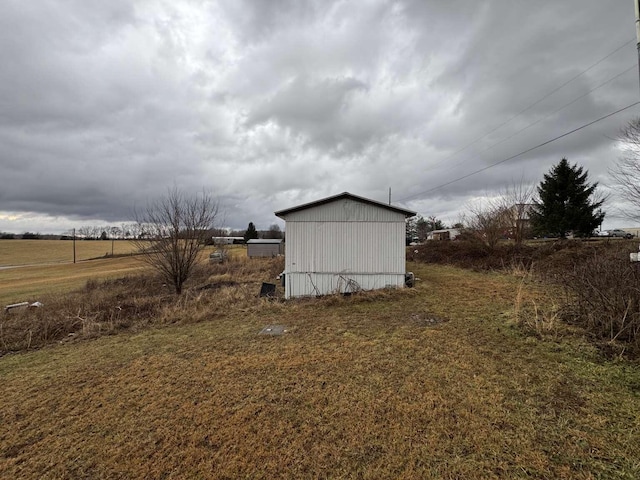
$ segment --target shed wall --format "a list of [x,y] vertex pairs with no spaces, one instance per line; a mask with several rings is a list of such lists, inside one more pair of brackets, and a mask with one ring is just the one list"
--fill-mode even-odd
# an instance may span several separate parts
[[405,222],[390,223],[378,222],[374,223],[356,222],[287,222],[287,252],[284,269],[288,273],[302,272],[325,273],[380,274],[392,274],[405,275]]
[[267,243],[263,244],[259,243],[247,243],[247,253],[248,257],[273,257],[283,253],[283,243]]
[[390,287],[403,287],[406,267],[405,250],[405,214],[375,205],[345,198],[292,212],[282,216],[286,222],[287,252],[285,259],[285,298],[331,294],[335,292],[348,292],[361,289],[368,290]]
[[287,273],[285,281],[285,298],[305,296],[316,296],[337,293],[353,292],[359,290],[371,290],[389,287],[402,288],[405,280],[404,274],[399,275],[389,274],[354,274],[346,273],[342,274],[332,273],[307,273],[299,272],[297,273]]

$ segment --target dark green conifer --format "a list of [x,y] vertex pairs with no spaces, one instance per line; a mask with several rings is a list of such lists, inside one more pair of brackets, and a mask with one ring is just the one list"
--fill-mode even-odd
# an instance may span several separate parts
[[604,200],[594,201],[592,197],[598,184],[591,184],[587,183],[588,173],[576,164],[570,165],[565,157],[545,175],[544,179],[537,188],[538,198],[531,212],[531,222],[534,233],[539,236],[547,236],[565,238],[569,232],[581,237],[588,236],[602,223],[605,215],[601,208]]

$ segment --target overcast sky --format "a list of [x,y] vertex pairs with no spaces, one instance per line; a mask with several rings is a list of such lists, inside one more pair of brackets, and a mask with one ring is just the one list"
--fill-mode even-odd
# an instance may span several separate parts
[[[0,231],[60,233],[76,226],[130,222],[132,210],[165,193],[173,184],[185,191],[208,190],[220,199],[228,227],[243,228],[252,220],[261,229],[279,221],[272,212],[345,191],[385,202],[391,187],[393,203],[454,224],[467,206],[516,182],[536,183],[562,156],[589,169],[590,179],[611,188],[608,169],[620,154],[615,139],[621,127],[640,114],[638,105],[557,141],[465,179],[437,187],[512,156],[640,100],[633,0],[486,0],[256,1],[5,0],[0,7]],[[615,216],[616,197],[610,197],[604,228],[631,225]]]

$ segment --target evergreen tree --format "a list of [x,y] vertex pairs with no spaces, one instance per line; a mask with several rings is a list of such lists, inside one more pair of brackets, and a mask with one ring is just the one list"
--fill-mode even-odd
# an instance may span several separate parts
[[594,201],[591,198],[597,186],[597,182],[590,185],[587,181],[588,173],[576,164],[572,165],[564,158],[547,173],[537,189],[539,199],[535,203],[531,213],[531,222],[534,233],[541,236],[555,236],[565,238],[568,232],[572,231],[577,236],[589,236],[602,222],[605,215],[601,208],[604,200]]
[[258,233],[253,223],[251,222],[250,222],[246,231],[245,230],[244,238],[245,242],[252,239],[257,239],[258,237]]

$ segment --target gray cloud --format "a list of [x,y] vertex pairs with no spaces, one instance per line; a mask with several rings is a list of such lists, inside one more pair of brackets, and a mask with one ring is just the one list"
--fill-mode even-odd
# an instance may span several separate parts
[[[264,227],[276,221],[272,211],[346,190],[383,201],[392,187],[394,198],[425,215],[435,214],[454,222],[467,200],[496,192],[516,178],[535,183],[563,156],[586,167],[594,180],[607,184],[607,169],[618,153],[613,139],[621,126],[640,111],[635,108],[480,174],[433,191],[438,186],[513,155],[631,103],[638,98],[638,77],[635,68],[590,93],[594,88],[636,64],[634,41],[530,109],[522,110],[634,37],[633,6],[623,2],[578,1],[526,3],[497,0],[486,2],[449,1],[295,2],[206,2],[116,1],[90,5],[81,1],[41,1],[5,4],[0,21],[0,120],[0,230],[35,230],[62,231],[85,222],[118,222],[128,220],[133,207],[163,194],[171,184],[186,190],[207,189],[218,195],[227,212],[227,225],[241,229],[251,220]],[[560,112],[555,110],[585,94]]]

